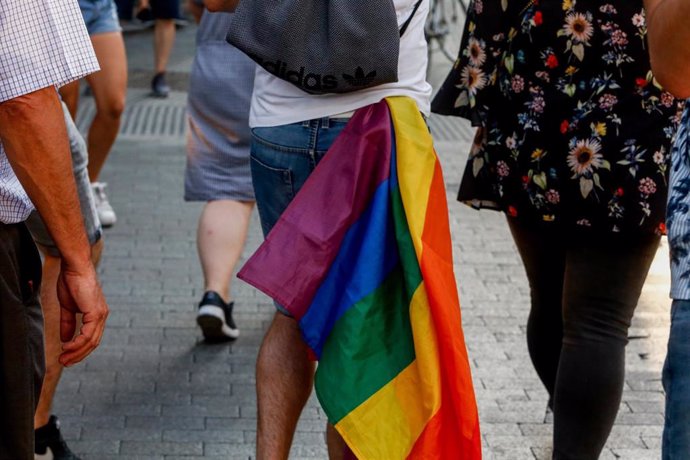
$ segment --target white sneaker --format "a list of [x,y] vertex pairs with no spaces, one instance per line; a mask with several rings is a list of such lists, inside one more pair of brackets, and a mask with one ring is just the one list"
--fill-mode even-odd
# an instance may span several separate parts
[[115,224],[117,220],[116,215],[108,200],[105,190],[107,186],[107,183],[101,182],[95,182],[91,184],[95,202],[96,209],[100,222],[103,227],[109,227]]

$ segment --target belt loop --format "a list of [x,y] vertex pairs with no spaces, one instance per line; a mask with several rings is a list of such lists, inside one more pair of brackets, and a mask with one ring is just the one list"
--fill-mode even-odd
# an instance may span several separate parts
[[330,127],[330,117],[323,117],[322,120],[322,127],[325,129],[329,129]]
[[311,120],[304,120],[302,123],[302,127],[305,128],[310,128]]

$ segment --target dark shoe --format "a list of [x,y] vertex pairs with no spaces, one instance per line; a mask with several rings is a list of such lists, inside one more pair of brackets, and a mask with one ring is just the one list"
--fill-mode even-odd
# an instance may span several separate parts
[[167,83],[165,77],[165,73],[159,73],[154,76],[152,83],[152,96],[160,98],[167,98],[170,92],[170,87]]
[[239,335],[239,331],[234,322],[232,317],[232,313],[234,302],[226,304],[218,293],[211,291],[207,291],[199,304],[199,308],[197,318],[197,323],[201,327],[205,340],[209,342],[222,342],[236,339]]
[[64,440],[60,431],[60,425],[58,419],[55,415],[51,415],[48,424],[35,430],[35,460],[80,460],[69,448]]
[[152,11],[151,8],[143,8],[138,11],[136,15],[136,19],[137,19],[143,23],[153,23],[155,19]]

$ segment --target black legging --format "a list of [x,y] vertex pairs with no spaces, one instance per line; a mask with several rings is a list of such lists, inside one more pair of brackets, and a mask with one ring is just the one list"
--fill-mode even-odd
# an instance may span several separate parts
[[553,226],[548,227],[529,225],[508,217],[509,226],[525,267],[530,286],[531,308],[527,328],[527,344],[532,362],[553,403],[554,417],[553,458],[559,460],[596,460],[601,452],[615,420],[621,399],[624,382],[625,349],[628,330],[643,285],[660,240],[658,236],[650,235],[630,237],[590,234],[584,231],[566,231]]

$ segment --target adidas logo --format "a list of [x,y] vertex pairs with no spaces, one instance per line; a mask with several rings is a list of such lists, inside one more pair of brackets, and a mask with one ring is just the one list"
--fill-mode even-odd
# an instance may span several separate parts
[[374,71],[367,74],[366,75],[361,67],[357,67],[356,71],[354,76],[349,75],[345,74],[342,75],[346,82],[350,85],[356,87],[362,87],[369,86],[374,80],[378,72]]
[[257,56],[250,56],[268,72],[280,78],[296,85],[308,91],[324,91],[333,90],[338,87],[338,81],[336,75],[324,75],[312,73],[306,73],[304,66],[297,70],[288,70],[287,63],[280,60],[272,61],[263,60]]
[[[304,67],[300,67],[299,70],[290,70],[287,63],[281,60],[272,61],[266,60],[262,60],[258,55],[249,56],[260,65],[268,72],[280,78],[308,91],[321,92],[326,92],[337,89],[339,85],[338,76],[330,74],[325,75],[313,73],[307,73]],[[354,75],[342,74],[342,78],[352,87],[365,87],[370,86],[377,74],[376,70],[366,73],[360,66],[355,69]]]

